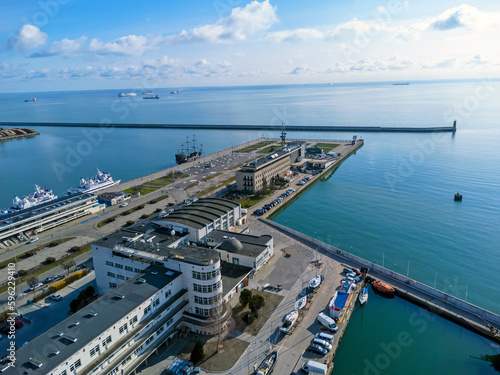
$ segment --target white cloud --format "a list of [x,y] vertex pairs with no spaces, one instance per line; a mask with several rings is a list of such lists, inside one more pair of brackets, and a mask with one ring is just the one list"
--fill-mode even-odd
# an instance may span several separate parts
[[383,20],[377,21],[370,21],[372,20],[365,21],[355,18],[350,21],[338,25],[328,34],[329,38],[343,38],[356,37],[361,35],[371,37],[377,35],[383,31],[390,31],[395,30],[391,27],[387,26]]
[[211,63],[205,59],[203,59],[196,62],[190,66],[184,68],[184,73],[195,76],[209,77],[215,75],[225,75],[231,71],[232,65],[231,63],[225,60],[215,63]]
[[431,28],[439,30],[446,30],[461,27],[471,26],[476,24],[483,18],[481,12],[477,8],[464,4],[460,5],[460,6],[448,9],[433,20],[430,25]]
[[33,70],[28,73],[25,77],[25,79],[38,79],[49,78],[50,70],[46,68],[38,70]]
[[45,44],[47,39],[47,34],[41,31],[37,26],[26,24],[19,29],[16,34],[10,37],[8,41],[8,49],[25,50],[32,49]]
[[230,15],[220,19],[214,24],[204,25],[188,30],[183,30],[180,34],[164,37],[165,43],[186,43],[199,42],[222,43],[245,40],[249,36],[268,29],[277,21],[276,12],[276,8],[269,4],[269,0],[262,1],[264,2],[253,1],[243,8],[238,7],[233,9]]
[[60,55],[72,55],[82,51],[83,44],[88,39],[83,36],[77,39],[69,39],[65,38],[60,41],[56,41],[46,48],[31,55],[31,57],[44,57]]
[[148,39],[144,36],[131,35],[127,36],[121,37],[111,42],[104,43],[95,38],[91,40],[88,49],[92,52],[96,53],[100,55],[107,55],[111,54],[116,55],[140,55],[146,50],[152,48],[152,46],[148,41]]
[[298,75],[303,74],[308,74],[313,73],[316,71],[312,67],[307,64],[300,64],[302,65],[298,66],[288,73],[290,74]]
[[422,65],[422,67],[426,69],[447,68],[451,68],[457,65],[457,59],[455,58],[441,58],[437,59],[434,59]]
[[300,42],[309,40],[314,39],[322,39],[324,36],[323,32],[313,28],[300,28],[302,29],[288,30],[280,31],[272,33],[267,36],[267,39],[275,43],[290,42]]

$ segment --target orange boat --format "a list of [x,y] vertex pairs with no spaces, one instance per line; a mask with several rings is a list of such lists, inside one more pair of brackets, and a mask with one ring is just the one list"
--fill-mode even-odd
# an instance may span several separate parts
[[372,288],[376,291],[383,294],[390,295],[394,295],[395,291],[394,287],[380,280],[376,280],[372,281]]

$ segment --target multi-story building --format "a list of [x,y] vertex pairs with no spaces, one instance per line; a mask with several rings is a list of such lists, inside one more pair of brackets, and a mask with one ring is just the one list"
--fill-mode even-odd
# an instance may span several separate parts
[[26,239],[27,233],[35,234],[52,228],[83,216],[104,210],[105,204],[99,204],[95,195],[87,193],[79,193],[72,196],[67,196],[23,210],[0,217],[0,248],[6,245],[19,242],[21,238]]
[[223,230],[229,230],[242,222],[242,214],[241,205],[231,200],[216,198],[203,198],[154,220],[152,222],[157,225],[181,235],[187,234],[190,241],[197,242],[214,230],[220,229]]
[[236,173],[236,178],[237,190],[251,194],[253,194],[263,189],[266,183],[269,185],[272,179],[277,176],[282,177],[290,170],[290,166],[299,158],[305,156],[305,142],[293,142],[261,158],[252,161],[242,166]]

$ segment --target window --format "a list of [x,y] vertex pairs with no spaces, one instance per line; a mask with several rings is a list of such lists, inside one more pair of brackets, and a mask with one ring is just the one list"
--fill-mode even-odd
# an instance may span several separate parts
[[137,273],[142,271],[142,270],[138,268],[134,268],[134,272],[136,272]]
[[65,370],[63,371],[58,375],[67,375],[67,371]]
[[151,310],[151,305],[150,305],[145,308],[144,309],[144,315],[148,314]]
[[159,328],[156,333],[157,333],[157,336],[160,336],[163,331],[164,331],[165,327],[163,326]]
[[112,342],[112,340],[111,336],[108,336],[107,338],[102,341],[102,345],[105,347],[106,346],[110,343]]
[[211,304],[215,303],[221,299],[221,294],[218,294],[218,295],[211,297],[206,297],[194,296],[194,299],[195,303],[207,305],[207,304]]
[[113,262],[107,261],[104,263],[109,266],[113,266]]
[[126,359],[122,361],[121,365],[124,366],[131,360],[131,356],[126,357],[128,358],[124,358]]
[[173,322],[173,318],[169,319],[167,322],[166,324],[168,326],[166,327],[170,326]]
[[99,345],[94,346],[96,347],[90,349],[90,357],[92,358],[95,354],[99,354]]
[[70,371],[74,371],[81,366],[81,361],[79,358],[76,362],[70,365]]
[[194,279],[205,280],[209,280],[216,277],[220,274],[220,270],[218,269],[210,272],[204,272],[192,271],[192,276]]
[[107,276],[112,277],[116,277],[115,273],[111,272],[108,271],[107,274]]
[[172,292],[173,291],[169,290],[165,292],[165,299],[167,299],[171,296]]
[[134,353],[137,355],[142,351],[143,347],[142,345],[140,346],[136,349],[135,349]]
[[130,325],[132,325],[138,321],[138,319],[137,315],[135,316],[129,321]]
[[149,345],[154,339],[154,335],[150,337],[146,340],[145,345]]
[[122,264],[116,263],[115,262],[115,267],[121,269],[123,269],[124,268]]
[[236,265],[239,265],[239,258],[233,257],[232,259],[232,263]]
[[160,303],[159,298],[153,301],[153,307],[155,307],[159,305]]
[[117,287],[117,284],[112,282],[109,282],[109,287],[112,288],[112,289]]
[[125,270],[129,271],[133,271],[133,267],[127,266],[125,266]]
[[125,324],[119,327],[119,333],[121,334],[125,331],[127,330],[127,323],[125,323]]
[[116,278],[123,280],[125,280],[125,276],[118,274],[117,273]]

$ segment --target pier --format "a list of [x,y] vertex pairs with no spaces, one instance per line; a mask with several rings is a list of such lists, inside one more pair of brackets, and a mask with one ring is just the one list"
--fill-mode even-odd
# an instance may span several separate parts
[[[170,129],[185,129],[208,130],[251,130],[282,131],[282,124],[272,124],[187,124],[130,124],[86,123],[66,123],[44,122],[0,122],[0,125],[17,126],[49,126],[72,127],[102,127],[125,128],[147,128]],[[287,125],[286,129],[290,131],[316,131],[320,132],[331,131],[362,132],[394,132],[417,133],[442,132],[456,132],[456,121],[453,126],[443,127],[400,127],[366,126],[347,126],[325,125]]]

